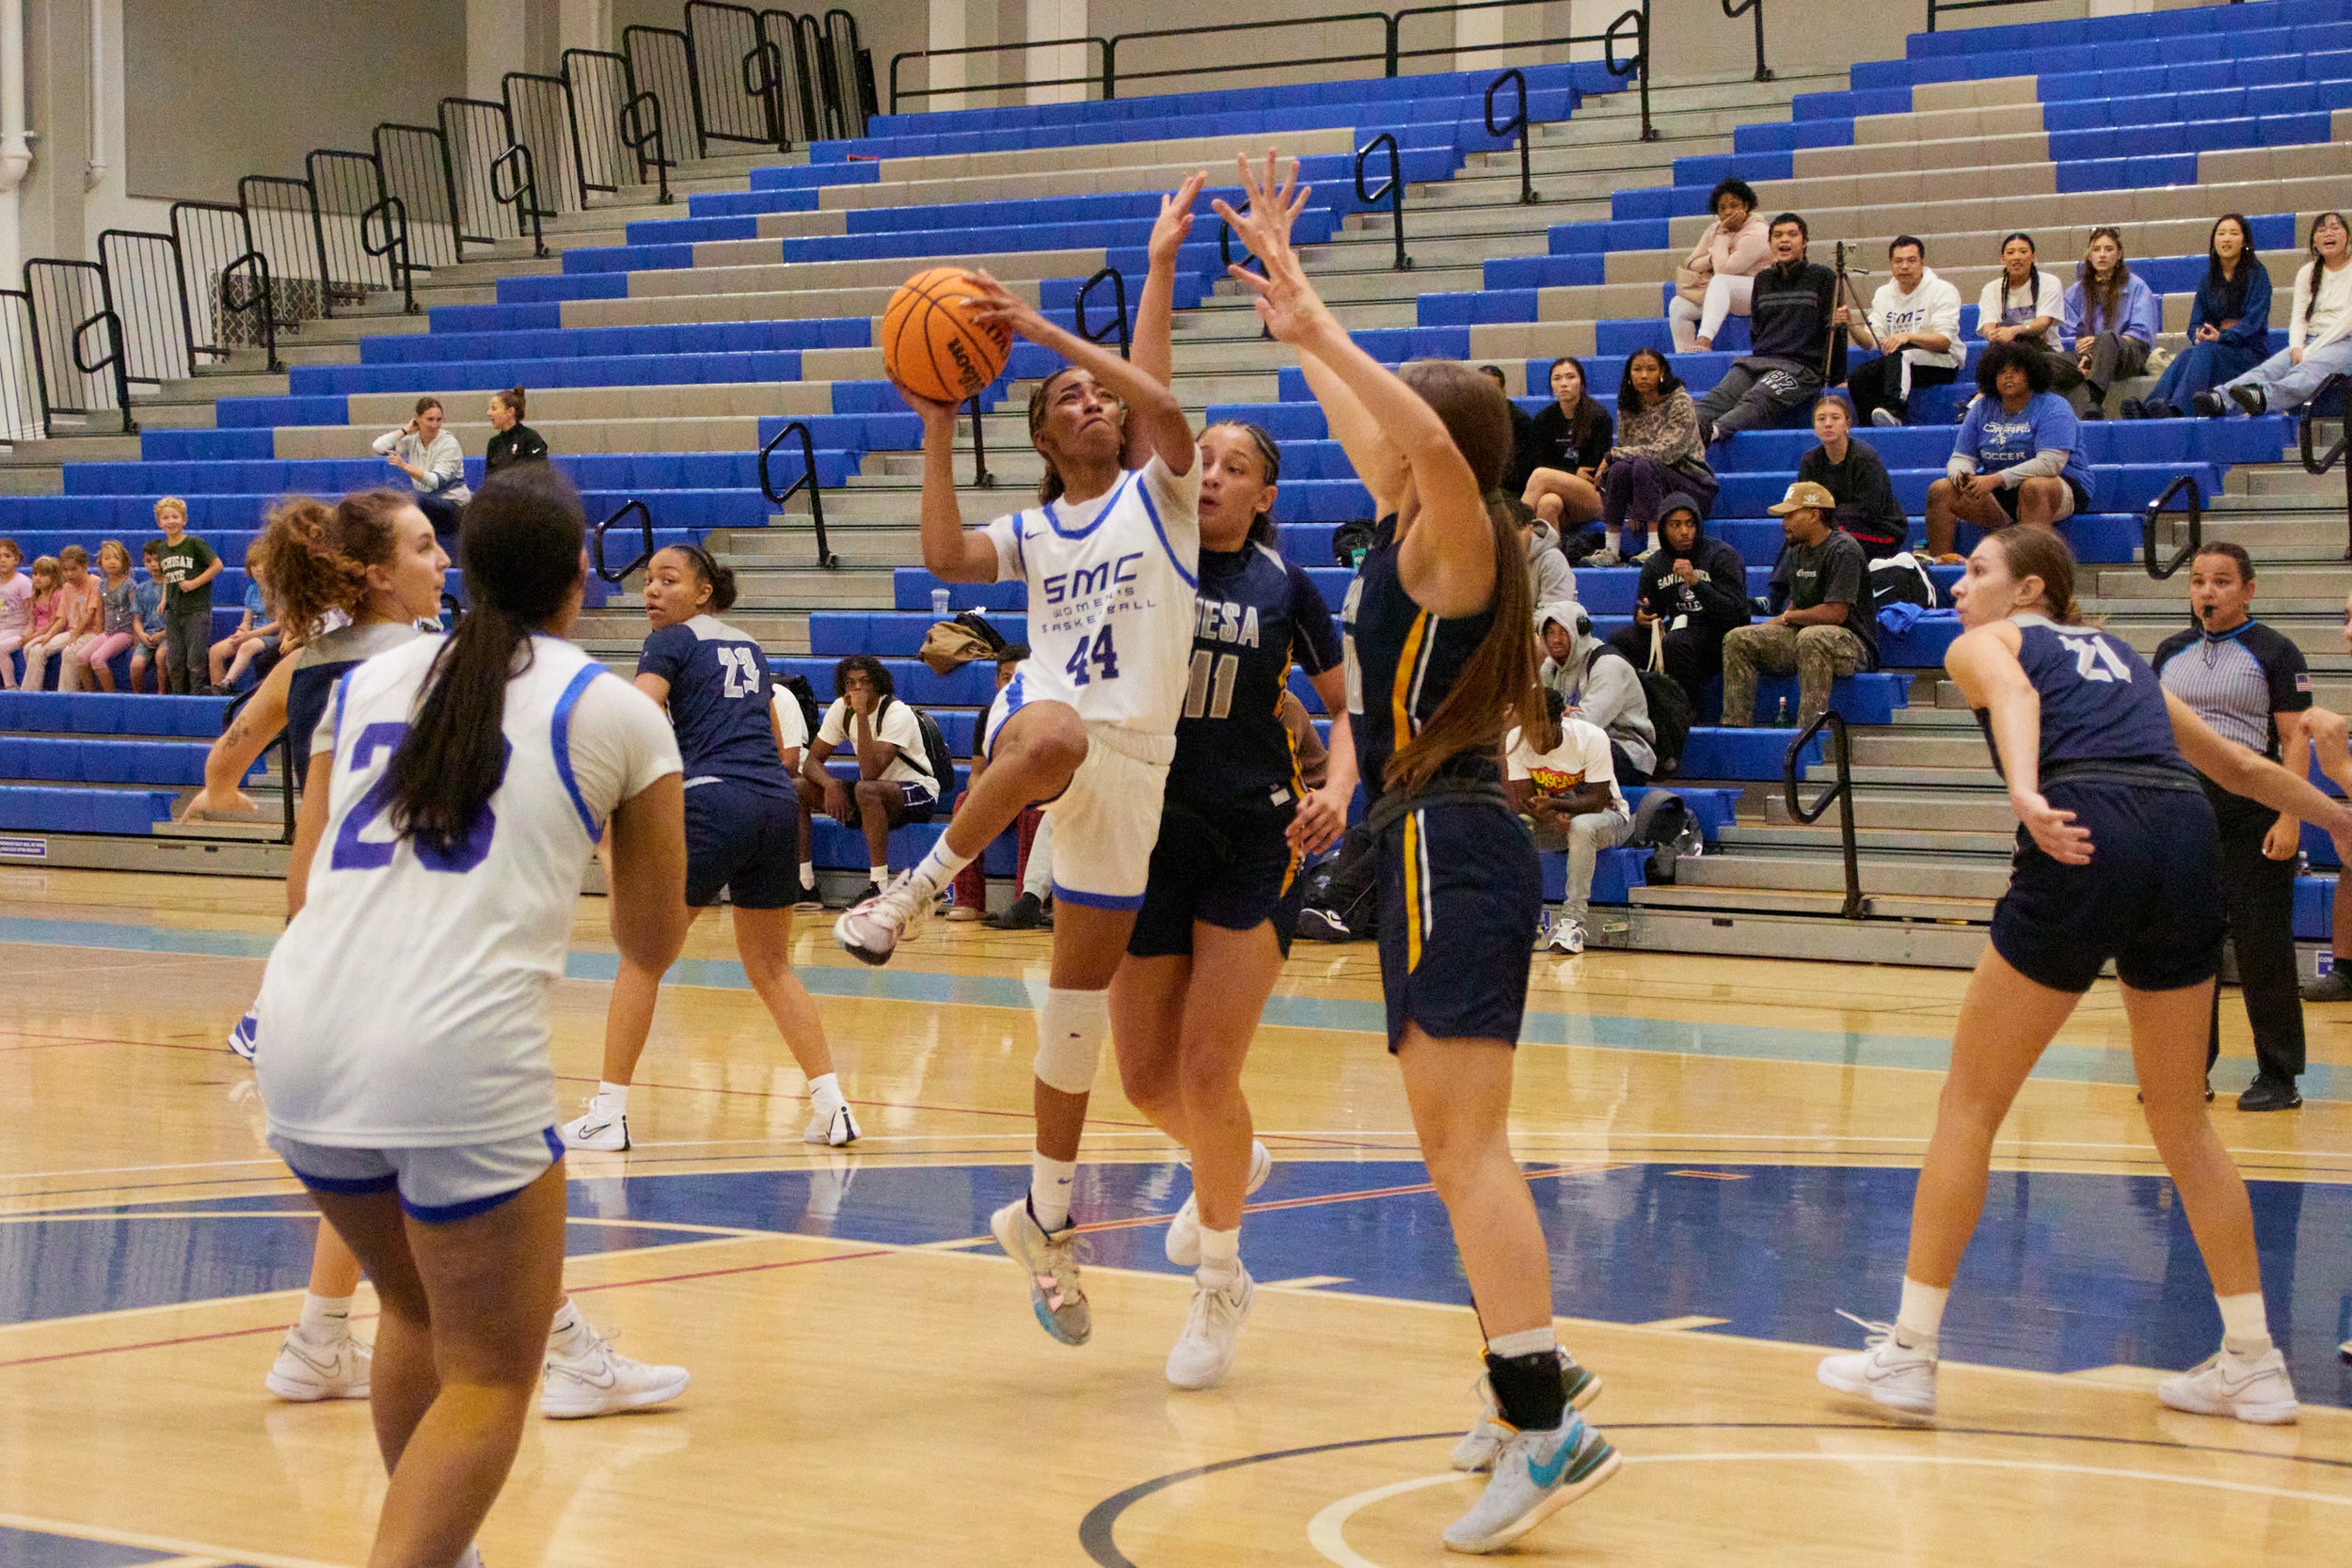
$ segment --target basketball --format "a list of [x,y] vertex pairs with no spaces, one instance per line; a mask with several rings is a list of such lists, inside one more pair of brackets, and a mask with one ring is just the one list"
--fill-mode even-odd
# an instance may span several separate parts
[[1009,349],[1010,332],[1000,326],[982,326],[969,319],[970,303],[976,293],[970,275],[958,267],[938,267],[919,273],[896,290],[883,312],[881,333],[886,370],[892,380],[918,396],[944,403],[961,403],[984,389],[1002,371]]

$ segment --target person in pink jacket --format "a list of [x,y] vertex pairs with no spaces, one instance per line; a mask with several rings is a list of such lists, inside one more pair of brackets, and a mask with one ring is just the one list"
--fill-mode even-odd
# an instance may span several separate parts
[[1667,311],[1677,353],[1709,352],[1726,318],[1732,314],[1748,315],[1752,281],[1771,261],[1768,225],[1756,216],[1756,195],[1747,183],[1735,178],[1721,181],[1710,193],[1709,209],[1716,215],[1684,261]]

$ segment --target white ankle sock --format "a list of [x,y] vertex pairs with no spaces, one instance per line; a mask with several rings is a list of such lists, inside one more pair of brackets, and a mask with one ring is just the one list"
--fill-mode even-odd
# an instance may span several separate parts
[[1558,1344],[1556,1331],[1552,1326],[1548,1325],[1489,1338],[1486,1343],[1488,1353],[1501,1360],[1556,1351]]
[[1940,1335],[1940,1325],[1949,1295],[1949,1289],[1928,1286],[1906,1277],[1902,1281],[1900,1302],[1896,1323],[1899,1339],[1915,1348],[1934,1350]]
[[625,1114],[630,1085],[599,1080],[596,1098],[607,1111],[615,1115]]
[[1230,1283],[1240,1271],[1239,1247],[1240,1228],[1219,1230],[1203,1227],[1200,1231],[1200,1248],[1196,1277],[1201,1284],[1213,1287]]
[[2257,1357],[2266,1354],[2274,1345],[2266,1324],[2266,1313],[2263,1294],[2259,1291],[2232,1296],[2216,1296],[2224,1325],[2224,1347],[2241,1357]]
[[314,1343],[331,1342],[348,1333],[348,1323],[353,1299],[349,1296],[331,1298],[307,1293],[295,1329],[304,1338]]
[[835,1073],[830,1072],[810,1078],[808,1087],[813,1109],[829,1112],[839,1108],[846,1101],[840,1089]]
[[1661,546],[1660,537],[1657,531],[1653,531],[1646,536],[1645,546],[1645,553],[1655,553]]
[[891,873],[886,865],[871,865],[869,869],[869,879],[878,887],[886,886],[891,879]]
[[1032,1215],[1042,1229],[1050,1233],[1060,1229],[1069,1223],[1071,1200],[1077,1163],[1056,1160],[1041,1152],[1032,1152],[1032,1179],[1028,1201]]
[[971,861],[973,857],[958,854],[949,847],[946,838],[943,833],[914,870],[916,891],[923,896],[932,896],[951,883],[955,878]]
[[814,887],[817,883],[816,868],[813,862],[804,861],[800,863],[800,879],[803,887]]
[[1610,529],[1604,528],[1604,543],[1607,549],[1612,552],[1621,552],[1623,536],[1621,529]]
[[577,1357],[587,1350],[593,1332],[584,1317],[567,1295],[560,1304],[552,1319],[548,1339],[550,1352],[568,1357]]

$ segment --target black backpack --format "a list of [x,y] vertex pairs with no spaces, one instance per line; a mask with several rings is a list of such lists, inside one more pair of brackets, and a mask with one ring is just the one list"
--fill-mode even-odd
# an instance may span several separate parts
[[792,673],[775,681],[776,686],[791,694],[796,701],[803,716],[805,736],[813,740],[820,725],[820,706],[811,685],[805,675]]
[[[945,803],[949,800],[954,779],[956,758],[938,725],[928,712],[909,704],[917,722],[926,756],[908,759],[929,773],[937,800]],[[878,724],[882,710],[878,707],[875,719]]]
[[1333,551],[1336,565],[1350,570],[1359,569],[1364,555],[1371,547],[1377,531],[1374,524],[1359,519],[1340,525],[1333,534]]
[[1696,817],[1681,796],[1667,790],[1650,790],[1638,809],[1628,842],[1630,847],[1650,848],[1645,876],[1651,884],[1671,885],[1676,879],[1679,859],[1704,854],[1704,835]]
[[1679,684],[1662,672],[1645,670],[1638,671],[1653,729],[1655,758],[1652,779],[1666,779],[1677,773],[1691,729],[1696,717],[1686,692]]
[[1896,604],[1913,604],[1923,610],[1937,609],[1938,595],[1934,581],[1916,557],[1906,552],[1868,563],[1867,576],[1874,610]]

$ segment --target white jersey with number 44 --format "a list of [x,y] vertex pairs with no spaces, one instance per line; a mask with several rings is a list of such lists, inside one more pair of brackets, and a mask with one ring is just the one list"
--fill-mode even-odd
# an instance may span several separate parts
[[998,552],[998,580],[1024,579],[1027,587],[1027,639],[1031,652],[997,702],[1006,716],[1035,701],[1068,704],[1083,720],[1171,736],[1183,710],[1193,644],[1199,546],[1200,464],[1178,477],[1155,455],[1144,467],[1127,472],[1110,493],[1075,508],[1057,501],[993,521],[984,529]]

